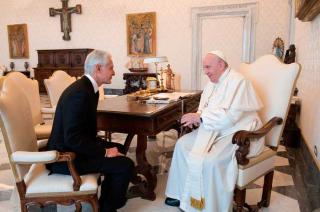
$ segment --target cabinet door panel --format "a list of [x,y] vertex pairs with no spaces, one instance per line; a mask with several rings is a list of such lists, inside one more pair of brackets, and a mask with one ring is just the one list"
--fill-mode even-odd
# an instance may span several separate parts
[[86,58],[86,54],[83,52],[75,52],[71,53],[71,67],[82,67],[84,64]]
[[69,67],[70,65],[70,61],[69,54],[66,52],[58,52],[56,53],[55,54],[55,66],[58,67]]
[[38,60],[38,66],[41,67],[51,67],[54,62],[54,55],[50,52],[44,52],[38,55],[39,62]]

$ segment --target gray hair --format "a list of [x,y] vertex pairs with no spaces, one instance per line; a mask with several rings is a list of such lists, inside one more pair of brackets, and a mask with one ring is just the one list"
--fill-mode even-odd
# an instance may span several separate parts
[[106,65],[110,62],[111,58],[111,56],[108,52],[100,50],[95,50],[93,51],[87,55],[84,66],[85,75],[86,74],[92,75],[93,71],[95,70],[95,66],[98,64],[102,65]]

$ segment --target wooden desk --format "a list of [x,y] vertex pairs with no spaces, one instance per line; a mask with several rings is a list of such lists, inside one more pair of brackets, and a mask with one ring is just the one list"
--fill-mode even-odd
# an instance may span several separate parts
[[154,192],[157,182],[156,173],[151,172],[151,166],[147,161],[145,152],[147,148],[147,135],[155,135],[164,130],[167,130],[175,126],[177,126],[183,113],[191,112],[197,110],[200,99],[201,91],[194,91],[194,94],[186,97],[182,100],[168,104],[144,104],[133,101],[127,101],[127,96],[121,96],[110,99],[105,99],[99,102],[98,107],[97,122],[99,130],[126,133],[128,134],[125,143],[126,152],[130,145],[132,138],[137,134],[137,141],[136,156],[137,164],[136,169],[138,174],[142,174],[146,178],[147,182],[138,182],[139,189],[142,193],[142,198],[153,200],[157,197]]

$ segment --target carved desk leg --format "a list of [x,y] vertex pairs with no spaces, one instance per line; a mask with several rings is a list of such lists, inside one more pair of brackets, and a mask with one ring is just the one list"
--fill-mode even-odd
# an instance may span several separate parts
[[155,200],[156,196],[154,192],[157,182],[157,177],[151,170],[151,166],[146,159],[146,155],[145,152],[147,148],[147,136],[142,135],[138,135],[138,139],[136,153],[137,166],[136,168],[138,173],[143,175],[146,179],[147,181],[140,184],[139,188],[142,193],[142,198],[150,200]]

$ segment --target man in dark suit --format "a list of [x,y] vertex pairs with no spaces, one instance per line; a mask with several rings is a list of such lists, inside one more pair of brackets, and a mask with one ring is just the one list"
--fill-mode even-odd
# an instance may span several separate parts
[[[104,141],[97,137],[97,127],[96,112],[99,95],[98,87],[105,83],[110,84],[112,77],[115,73],[113,69],[113,64],[111,55],[103,51],[95,50],[87,56],[85,63],[85,74],[83,77],[72,84],[63,92],[58,102],[54,119],[52,132],[48,142],[48,150],[57,150],[63,152],[71,151],[77,153],[74,162],[76,169],[80,175],[91,173],[100,173],[104,174],[104,180],[101,185],[100,207],[100,211],[107,212],[113,212],[124,205],[126,201],[125,197],[129,182],[133,174],[134,168],[134,163],[128,158],[123,155],[123,146],[119,144]],[[46,167],[53,173],[70,174],[66,162],[59,162],[50,164]]]

